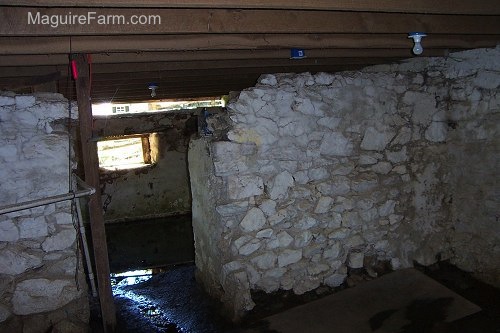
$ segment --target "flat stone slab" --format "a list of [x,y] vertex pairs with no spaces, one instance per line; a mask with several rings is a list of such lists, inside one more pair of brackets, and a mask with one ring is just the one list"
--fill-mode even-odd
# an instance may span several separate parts
[[[337,332],[348,333],[381,332],[424,332],[440,322],[451,322],[477,312],[482,309],[415,269],[405,269],[390,273],[372,281],[366,282],[340,292],[263,319],[259,326],[276,333],[312,332],[317,333],[326,333]],[[258,332],[258,330],[248,330],[247,333]]]

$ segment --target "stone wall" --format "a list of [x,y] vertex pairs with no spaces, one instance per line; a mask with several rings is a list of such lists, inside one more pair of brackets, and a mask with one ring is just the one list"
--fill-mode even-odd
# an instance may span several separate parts
[[[300,294],[323,285],[337,286],[344,282],[350,269],[366,268],[379,260],[390,261],[394,269],[412,266],[414,261],[426,265],[448,258],[466,268],[478,270],[478,264],[470,264],[469,253],[479,256],[477,263],[493,265],[498,261],[498,241],[500,234],[498,223],[498,197],[494,185],[498,179],[498,117],[498,57],[500,52],[498,48],[493,50],[478,50],[457,54],[447,58],[415,59],[400,65],[377,66],[358,72],[347,72],[334,75],[318,73],[263,75],[255,87],[244,90],[228,105],[227,114],[215,116],[209,121],[216,133],[213,139],[202,138],[192,144],[189,161],[202,161],[207,167],[203,168],[206,189],[197,193],[193,184],[193,210],[200,209],[193,221],[197,265],[206,288],[223,299],[235,318],[254,307],[249,291],[259,289],[269,293],[282,288]],[[458,169],[461,157],[480,143],[487,143],[488,148],[477,150],[469,168]],[[464,173],[469,171],[476,173],[464,182],[489,199],[460,194]],[[464,245],[460,240],[463,235],[477,239],[477,243]],[[475,163],[483,158],[491,162],[477,169]],[[473,216],[475,209],[481,210],[481,222]],[[481,179],[482,189],[475,189],[476,178]],[[216,248],[206,252],[202,250],[207,243]],[[469,135],[481,141],[469,144]],[[200,169],[190,169],[192,179]],[[485,236],[489,242],[480,244]],[[485,174],[493,178],[482,179]]]
[[453,253],[452,262],[464,270],[474,272],[479,278],[500,288],[500,179],[499,175],[500,165],[500,96],[499,92],[500,80],[499,47],[495,50],[471,52],[456,55],[447,76],[449,80],[449,96],[448,100],[449,110],[446,121],[450,124],[447,134],[448,152],[450,163],[451,212],[453,231],[451,238]]
[[[66,201],[11,213],[0,215],[0,332],[46,332],[53,327],[62,332],[84,332],[89,315],[86,283],[77,244],[77,233],[74,228],[70,202]],[[59,94],[39,94],[32,96],[1,92],[0,100],[0,206],[38,199],[69,192],[69,177],[68,102]],[[72,118],[76,119],[77,113],[76,107],[72,107]]]
[[101,170],[100,179],[105,221],[114,221],[133,220],[183,214],[189,214],[191,210],[191,197],[187,164],[187,148],[191,134],[196,132],[197,118],[191,114],[186,112],[169,112],[153,115],[148,114],[123,117],[117,117],[95,118],[95,132],[101,137],[121,136],[131,134],[142,134],[155,133],[157,148],[156,161],[152,165],[137,169],[113,171]]

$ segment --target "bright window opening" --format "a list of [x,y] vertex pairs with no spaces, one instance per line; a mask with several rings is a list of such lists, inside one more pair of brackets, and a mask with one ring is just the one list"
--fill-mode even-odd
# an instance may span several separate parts
[[129,136],[112,139],[108,139],[97,142],[99,163],[99,167],[106,170],[116,170],[133,169],[142,167],[153,164],[156,160],[157,144],[157,136],[156,132],[151,134]]
[[124,104],[122,103],[109,103],[93,104],[92,109],[93,116],[124,116],[132,114],[151,113],[158,113],[179,110],[187,110],[206,107],[225,107],[228,97],[226,96],[221,97],[216,97],[208,99],[176,100],[161,100],[148,102]]

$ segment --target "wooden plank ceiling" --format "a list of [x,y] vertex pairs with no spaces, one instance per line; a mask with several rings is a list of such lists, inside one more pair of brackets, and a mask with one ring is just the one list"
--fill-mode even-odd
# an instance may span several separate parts
[[[174,0],[170,1],[152,0],[89,0],[84,2],[73,0],[34,0],[8,1],[0,0],[0,89],[24,92],[48,89],[60,92],[71,98],[75,98],[74,83],[68,76],[69,53],[90,53],[93,102],[125,102],[150,100],[148,84],[154,82],[158,84],[157,99],[193,98],[219,96],[254,85],[260,74],[283,72],[332,72],[355,69],[374,64],[398,62],[412,57],[413,40],[406,38],[409,31],[423,31],[429,35],[423,39],[424,52],[421,56],[444,56],[454,51],[484,47],[494,47],[500,43],[500,8],[497,1],[431,0],[355,0],[303,0]],[[290,48],[305,49],[306,58],[297,60],[290,59]],[[122,24],[121,20],[128,22],[142,20],[147,24]],[[75,14],[87,21],[78,25]],[[49,18],[54,21],[44,23]]]

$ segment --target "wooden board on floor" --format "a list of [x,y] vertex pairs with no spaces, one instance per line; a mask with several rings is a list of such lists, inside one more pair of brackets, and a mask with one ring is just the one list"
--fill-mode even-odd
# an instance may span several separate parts
[[442,325],[475,313],[481,310],[478,306],[474,304],[418,271],[414,269],[400,270],[310,303],[302,305],[264,319],[261,325],[270,331],[283,333],[306,332],[324,333],[339,332],[345,333],[382,332],[426,332],[435,325]]

